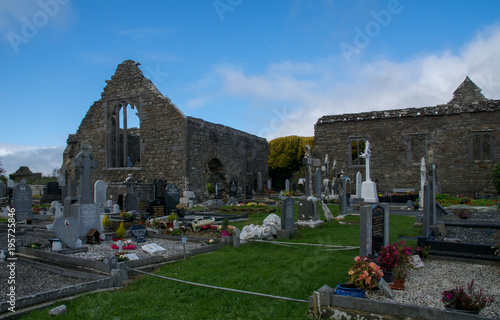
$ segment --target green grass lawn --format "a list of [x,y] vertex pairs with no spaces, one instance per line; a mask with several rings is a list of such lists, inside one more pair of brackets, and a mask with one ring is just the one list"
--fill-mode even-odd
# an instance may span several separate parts
[[[163,266],[156,274],[169,277],[206,284],[305,300],[324,284],[334,287],[338,284],[347,281],[347,272],[359,250],[341,251],[327,251],[326,248],[299,246],[288,247],[264,243],[248,243],[238,248],[226,247],[215,252],[190,258]],[[307,319],[308,307],[306,303],[281,300],[188,285],[145,275],[127,286],[115,291],[90,294],[66,302],[68,313],[60,319]],[[349,217],[350,224],[340,224],[334,220],[317,229],[303,229],[296,238],[287,241],[292,242],[358,246],[359,242],[359,217]],[[390,221],[391,242],[395,242],[400,235],[416,236],[422,231],[413,227],[416,218],[400,216],[391,216]],[[247,223],[260,224],[268,213],[258,213],[250,216],[250,221],[231,223],[240,228]],[[22,319],[53,319],[48,314],[49,308],[32,312]],[[333,215],[338,215],[338,205],[330,205]],[[275,214],[281,215],[279,208]]]

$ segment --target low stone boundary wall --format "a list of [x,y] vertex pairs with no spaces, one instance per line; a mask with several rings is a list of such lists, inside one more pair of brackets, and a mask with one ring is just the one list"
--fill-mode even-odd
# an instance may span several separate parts
[[417,320],[451,320],[490,319],[482,316],[438,309],[407,305],[363,298],[359,298],[336,295],[334,291],[325,296],[320,293],[318,296],[311,296],[309,299],[309,308],[314,314],[315,310],[318,318],[329,319],[361,319],[378,319],[394,319]]

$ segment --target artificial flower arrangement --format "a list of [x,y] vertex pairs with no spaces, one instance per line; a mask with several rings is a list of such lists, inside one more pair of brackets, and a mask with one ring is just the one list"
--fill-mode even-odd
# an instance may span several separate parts
[[378,280],[383,276],[383,272],[378,265],[374,263],[371,259],[364,257],[357,256],[354,260],[355,262],[353,266],[349,269],[348,274],[349,276],[348,283],[360,289],[365,290],[371,290],[377,286],[378,286]]
[[[136,248],[136,247],[132,242],[131,240],[123,240],[122,243],[123,243],[122,248],[124,250],[132,250]],[[113,249],[119,249],[118,241],[115,241],[113,245],[110,247]]]
[[416,247],[414,251],[414,253],[418,255],[421,258],[426,258],[429,254],[430,250],[430,246],[426,246],[422,247]]
[[461,286],[457,286],[453,289],[442,292],[442,297],[441,301],[445,304],[445,306],[452,309],[474,311],[478,312],[484,308],[490,305],[494,302],[494,298],[492,296],[488,296],[483,293],[482,288],[478,291],[474,291],[473,287],[474,283],[473,280],[468,284],[467,289]]
[[154,218],[149,220],[149,227],[156,229],[167,229],[167,227],[168,227],[166,222],[158,218]]
[[135,219],[139,214],[136,210],[133,210],[129,211],[121,213],[121,216],[125,219]]

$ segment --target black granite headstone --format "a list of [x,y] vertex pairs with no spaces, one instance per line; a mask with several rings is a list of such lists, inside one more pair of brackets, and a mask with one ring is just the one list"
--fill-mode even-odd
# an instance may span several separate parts
[[179,188],[174,184],[169,184],[166,188],[166,198],[165,196],[166,204],[166,211],[169,215],[172,210],[176,210],[176,205],[179,204],[180,194]]
[[237,185],[236,180],[235,182],[234,180],[230,182],[230,197],[237,197]]
[[384,245],[384,207],[377,205],[372,208],[372,249],[373,253],[379,252]]
[[160,217],[165,216],[167,212],[166,209],[166,201],[164,200],[154,200],[149,202],[149,214],[152,216],[156,217]]
[[15,210],[15,218],[17,222],[24,221],[29,218],[33,219],[32,202],[32,191],[30,186],[26,184],[26,180],[23,179],[22,182],[15,187],[13,193],[13,201]]
[[154,199],[157,200],[164,200],[165,198],[165,190],[167,186],[167,182],[165,180],[161,179],[156,179],[155,181],[154,179],[153,185]]
[[246,188],[246,199],[250,200],[251,199],[253,198],[252,187],[249,185],[247,185]]

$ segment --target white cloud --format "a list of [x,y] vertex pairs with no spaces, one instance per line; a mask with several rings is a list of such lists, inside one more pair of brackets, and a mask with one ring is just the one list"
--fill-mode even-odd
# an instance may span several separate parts
[[0,158],[3,168],[7,171],[7,175],[13,173],[21,166],[28,166],[32,172],[40,172],[46,175],[50,175],[55,168],[60,169],[62,162],[63,152],[66,146],[23,146],[0,143]]
[[[222,81],[222,94],[235,96],[242,99],[251,101],[254,107],[253,114],[267,109],[266,121],[261,121],[262,128],[255,129],[255,134],[261,134],[268,139],[295,134],[299,135],[312,136],[314,125],[321,116],[327,115],[413,107],[430,106],[447,103],[452,97],[452,93],[467,76],[483,89],[483,93],[489,99],[500,99],[500,27],[492,26],[479,33],[474,40],[464,45],[458,53],[445,52],[430,54],[423,54],[403,62],[395,62],[383,59],[355,65],[347,64],[338,56],[311,63],[299,63],[285,62],[268,66],[267,70],[260,74],[252,74],[233,66],[217,66],[216,72]],[[282,105],[281,109],[273,106]]]

